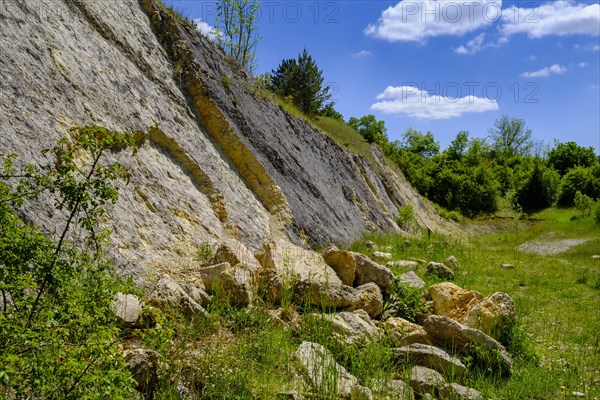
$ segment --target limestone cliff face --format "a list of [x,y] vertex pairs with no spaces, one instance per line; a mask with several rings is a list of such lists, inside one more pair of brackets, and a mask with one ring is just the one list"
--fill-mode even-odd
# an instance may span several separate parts
[[[194,264],[193,255],[200,243],[235,236],[255,251],[270,239],[283,237],[295,242],[316,245],[347,242],[360,237],[366,230],[399,231],[393,220],[399,206],[413,203],[418,220],[436,230],[444,223],[410,187],[401,174],[387,166],[375,149],[376,166],[340,148],[328,137],[300,119],[291,116],[270,101],[254,93],[252,77],[193,28],[179,23],[152,0],[22,0],[0,2],[0,153],[19,153],[26,162],[43,162],[40,149],[51,146],[74,125],[98,124],[119,131],[143,131],[148,139],[135,157],[123,154],[115,156],[131,170],[132,181],[121,190],[121,199],[110,212],[115,247],[119,256],[140,270],[182,272]],[[25,211],[31,219],[51,230],[57,221],[43,212],[44,204],[33,205]]]

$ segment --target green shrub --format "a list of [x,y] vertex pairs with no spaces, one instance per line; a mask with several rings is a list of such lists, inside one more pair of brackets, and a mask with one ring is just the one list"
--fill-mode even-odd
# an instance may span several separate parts
[[588,196],[583,194],[579,191],[577,191],[574,198],[574,204],[577,209],[582,213],[582,216],[590,216],[592,211],[594,207],[594,203],[593,199]]
[[399,227],[405,230],[409,228],[414,219],[414,211],[412,205],[401,206],[398,210],[398,215],[395,220]]
[[[127,285],[117,279],[103,249],[110,232],[97,228],[106,204],[116,202],[118,194],[114,181],[127,178],[125,169],[119,163],[103,164],[103,153],[134,145],[133,136],[111,132],[101,127],[72,128],[72,140],[62,139],[54,149],[46,150],[55,158],[52,163],[42,168],[27,165],[20,169],[15,166],[16,155],[3,157],[0,169],[0,291],[0,381],[0,398],[93,399],[127,399],[133,392],[133,381],[118,346],[120,331],[109,305],[117,292],[128,290]],[[55,210],[65,217],[57,241],[46,238],[39,227],[26,225],[19,216],[19,210],[42,195],[56,195]],[[77,225],[77,242],[69,241],[74,234]]]
[[582,191],[585,186],[590,170],[582,167],[576,167],[571,169],[562,177],[560,185],[560,193],[558,203],[562,206],[570,206],[574,205],[575,196],[578,191]]
[[388,301],[384,305],[384,312],[387,316],[394,317],[400,317],[412,322],[417,322],[417,316],[421,313],[425,312],[427,309],[423,299],[421,289],[412,287],[400,280],[396,278],[392,292]]

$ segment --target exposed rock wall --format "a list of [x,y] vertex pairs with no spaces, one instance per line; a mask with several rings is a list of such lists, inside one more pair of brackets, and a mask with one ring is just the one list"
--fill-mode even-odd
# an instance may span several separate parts
[[[200,243],[234,236],[256,251],[271,238],[285,237],[297,243],[304,241],[314,245],[346,243],[361,236],[365,230],[399,231],[393,220],[399,205],[414,204],[418,219],[437,230],[442,222],[397,172],[388,167],[375,150],[376,166],[344,150],[303,120],[291,116],[270,101],[254,93],[252,77],[193,28],[180,23],[152,0],[9,0],[0,2],[0,154],[18,153],[25,162],[44,162],[39,150],[52,145],[74,125],[98,124],[117,131],[143,131],[148,139],[134,158],[125,153],[116,156],[131,172],[131,182],[121,190],[121,199],[110,212],[116,254],[132,265],[158,273],[180,271],[194,265],[194,252]],[[58,220],[43,212],[44,204],[33,205],[26,210],[28,217],[52,231]]]

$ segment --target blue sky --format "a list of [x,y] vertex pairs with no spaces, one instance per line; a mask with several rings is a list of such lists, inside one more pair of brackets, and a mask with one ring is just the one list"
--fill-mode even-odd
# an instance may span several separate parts
[[[409,127],[432,133],[445,148],[459,131],[466,130],[473,137],[485,137],[496,119],[505,114],[523,118],[533,132],[534,139],[552,145],[554,140],[574,141],[583,146],[593,146],[600,155],[600,1],[547,0],[529,1],[498,0],[292,1],[261,1],[261,15],[258,22],[262,38],[256,53],[256,74],[271,71],[285,58],[295,58],[305,47],[323,71],[325,78],[335,90],[336,107],[346,118],[371,114],[385,121],[391,139],[397,139]],[[215,25],[215,1],[166,1],[200,23],[201,28]]]

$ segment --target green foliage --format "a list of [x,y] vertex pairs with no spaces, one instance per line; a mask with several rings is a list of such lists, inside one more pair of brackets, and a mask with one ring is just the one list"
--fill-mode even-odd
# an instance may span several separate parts
[[517,202],[523,207],[529,209],[541,209],[552,206],[557,198],[560,179],[558,173],[551,169],[544,167],[539,160],[536,160],[528,182],[517,192]]
[[558,204],[562,206],[570,206],[574,205],[575,196],[578,191],[585,191],[584,189],[585,185],[589,178],[589,169],[582,167],[575,167],[571,169],[562,177],[560,185]]
[[334,107],[334,103],[330,101],[319,113],[319,115],[325,117],[333,119],[339,121],[344,121],[344,118],[342,114],[337,111]]
[[595,164],[598,164],[598,158],[595,153],[593,147],[583,147],[578,145],[574,142],[568,142],[566,143],[557,143],[553,149],[552,148],[548,154],[548,164],[559,172],[561,176],[565,175],[570,169],[578,166],[581,167],[590,167]]
[[231,80],[228,75],[223,74],[222,76],[221,74],[220,81],[221,84],[225,89],[229,89],[231,85]]
[[305,115],[310,116],[317,115],[324,105],[332,96],[329,86],[323,86],[324,79],[321,70],[319,70],[314,60],[308,53],[306,49],[295,59],[287,59],[283,60],[276,70],[272,71],[271,76],[275,93],[282,97],[291,96],[293,104],[297,106]]
[[396,222],[398,226],[405,230],[409,228],[414,219],[414,211],[412,205],[406,205],[398,208],[398,215],[396,218]]
[[255,66],[255,54],[256,48],[261,38],[257,35],[257,19],[259,15],[260,7],[260,3],[256,0],[217,0],[217,10],[218,14],[216,19],[217,27],[215,31],[218,43],[245,68],[251,72]]
[[594,200],[588,196],[583,194],[579,191],[577,191],[574,198],[574,202],[575,208],[582,212],[582,216],[590,216],[592,211],[594,207]]
[[[106,258],[103,248],[108,239],[108,231],[97,228],[106,204],[115,203],[119,195],[113,182],[127,179],[126,169],[118,163],[104,164],[101,157],[108,151],[118,151],[134,144],[134,136],[109,131],[98,126],[71,129],[71,139],[60,140],[57,146],[46,151],[53,156],[53,163],[40,168],[27,164],[20,169],[15,166],[16,156],[3,157],[0,172],[0,289],[1,296],[0,331],[0,375],[3,381],[0,390],[1,397],[81,399],[129,398],[132,392],[132,380],[117,345],[120,333],[110,309],[111,302],[117,290],[126,290],[125,285],[114,277],[112,264]],[[64,217],[58,239],[48,240],[38,227],[26,225],[18,216],[18,210],[43,195],[55,195],[55,211]],[[78,225],[77,242],[70,242]]]
[[522,155],[528,155],[533,145],[531,139],[532,135],[532,131],[526,128],[525,120],[518,118],[505,115],[495,121],[494,127],[489,130],[489,137],[495,150],[502,154],[511,155],[519,154]]
[[595,214],[595,220],[597,224],[600,224],[600,199],[596,201]]
[[348,125],[361,134],[368,143],[374,143],[382,145],[388,142],[387,135],[387,130],[384,121],[377,121],[374,115],[366,115],[359,119],[352,117],[348,120]]
[[209,242],[202,242],[198,248],[196,252],[196,257],[198,261],[200,266],[206,266],[210,259],[212,259],[215,253],[214,249],[213,248]]
[[400,317],[412,322],[417,322],[417,316],[421,313],[426,312],[427,308],[424,302],[421,289],[412,287],[399,279],[396,279],[389,299],[384,305],[384,313],[392,317]]
[[450,160],[460,160],[464,157],[466,152],[469,147],[469,133],[465,131],[462,131],[457,134],[456,138],[452,141],[450,145],[444,152]]
[[411,128],[410,128],[402,135],[401,146],[402,148],[421,157],[430,158],[439,153],[440,148],[439,143],[435,141],[433,134],[430,131],[425,134]]

